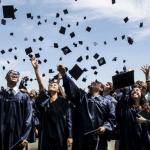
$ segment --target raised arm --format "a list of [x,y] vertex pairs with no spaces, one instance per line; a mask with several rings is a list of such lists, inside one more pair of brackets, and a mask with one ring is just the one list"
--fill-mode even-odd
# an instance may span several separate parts
[[37,80],[39,87],[39,92],[46,90],[45,89],[42,79],[41,74],[40,76],[39,69],[38,61],[34,56],[31,60],[32,65],[34,69],[34,70]]
[[75,102],[79,102],[81,100],[81,96],[83,92],[82,90],[78,88],[71,78],[68,76],[67,75],[65,67],[63,65],[59,65],[57,68],[58,71],[61,76],[62,76],[63,84],[65,91],[66,94],[69,99],[74,101]]
[[150,66],[146,65],[145,64],[142,68],[141,66],[141,69],[143,72],[144,73],[147,85],[147,91],[150,92],[150,78],[149,74],[150,70]]

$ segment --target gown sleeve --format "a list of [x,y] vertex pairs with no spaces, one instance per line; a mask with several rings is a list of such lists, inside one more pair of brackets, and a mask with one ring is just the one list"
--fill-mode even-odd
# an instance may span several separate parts
[[66,94],[68,98],[69,99],[74,103],[76,104],[81,102],[82,100],[82,96],[86,93],[84,91],[78,88],[76,84],[75,84],[71,78],[66,75],[63,77],[63,84],[65,91]]
[[30,101],[30,99],[28,95],[26,95],[25,103],[24,108],[25,106],[25,117],[23,125],[24,125],[23,128],[23,133],[22,131],[21,139],[23,140],[27,139],[31,129],[32,115],[32,107]]

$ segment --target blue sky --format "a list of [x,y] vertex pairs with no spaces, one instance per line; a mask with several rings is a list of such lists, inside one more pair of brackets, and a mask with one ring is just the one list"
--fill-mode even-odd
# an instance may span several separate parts
[[[150,51],[149,53],[150,44],[149,40],[150,36],[150,0],[116,0],[116,4],[112,5],[110,0],[80,0],[76,1],[72,0],[27,0],[29,1],[21,0],[2,0],[1,5],[13,5],[18,9],[15,20],[10,19],[6,19],[7,23],[6,25],[0,25],[0,49],[9,50],[7,49],[16,47],[18,48],[11,53],[7,52],[3,55],[0,54],[0,79],[1,77],[0,85],[6,86],[5,75],[9,69],[14,69],[20,71],[21,76],[27,75],[34,79],[34,73],[29,60],[24,51],[26,48],[31,46],[35,54],[39,52],[38,48],[42,46],[41,56],[41,60],[47,59],[49,61],[45,64],[44,62],[40,67],[41,72],[46,74],[44,81],[46,86],[49,79],[55,74],[49,74],[48,69],[52,68],[56,71],[56,67],[59,63],[63,64],[69,68],[72,68],[79,56],[83,56],[84,60],[80,63],[77,64],[83,69],[83,68],[87,67],[89,71],[83,74],[77,82],[80,87],[85,88],[93,80],[97,79],[103,82],[111,81],[112,74],[113,76],[116,70],[122,70],[124,64],[122,63],[123,59],[127,60],[125,65],[134,69],[135,71],[135,79],[144,80],[144,76],[140,69],[141,65],[149,64]],[[92,58],[95,53],[99,53],[101,57],[105,57],[107,63],[99,68],[97,62],[97,61]],[[126,40],[121,40],[122,35],[130,36],[134,38],[134,45],[129,45]],[[65,36],[58,33],[60,26],[67,26],[69,24],[72,26],[67,29]],[[61,50],[63,46],[68,46],[73,52],[65,56],[64,56]],[[93,75],[94,71],[89,68],[94,65],[98,66],[98,72],[99,72],[97,76]],[[72,43],[82,40],[85,43],[81,46],[80,44],[77,48],[73,47]],[[35,82],[29,83],[28,89],[37,88],[37,83]],[[34,18],[33,20],[26,18],[26,13],[30,13],[31,12]],[[55,42],[59,43],[59,48],[54,50],[53,45],[54,41]],[[62,16],[63,21],[55,17],[57,12]],[[90,33],[85,31],[87,26],[93,27]],[[75,38],[71,39],[69,35],[71,32],[75,32]],[[63,13],[64,8],[69,10],[69,14],[65,15]],[[123,20],[127,16],[129,17],[129,21],[125,24]],[[0,18],[3,19],[2,7],[0,7]],[[41,35],[45,40],[41,43],[38,39]],[[82,79],[83,77],[87,77],[87,82],[83,84]],[[140,21],[144,23],[143,28],[139,28]],[[118,57],[117,62],[112,62],[113,57]],[[87,61],[84,59],[87,54],[91,58]],[[14,55],[19,56],[17,61],[13,59]],[[3,65],[6,65],[6,70],[4,71],[1,69]],[[37,22],[42,21],[42,25],[38,26]],[[37,43],[32,42],[33,38],[37,39]],[[52,25],[54,21],[58,22],[56,26]],[[9,36],[10,32],[14,32],[14,36]],[[59,62],[59,57],[63,57],[63,61]],[[118,37],[118,41],[114,41],[114,37]],[[90,50],[86,51],[86,46],[89,46]],[[42,19],[36,19],[39,14]],[[26,36],[29,41],[23,41]],[[107,45],[102,44],[106,39]],[[78,20],[79,26],[75,27]],[[94,47],[94,42],[99,43]],[[26,62],[21,61],[26,57]],[[8,66],[7,59],[11,62]],[[44,23],[44,19],[47,19],[47,23]],[[82,18],[86,16],[86,21]]]

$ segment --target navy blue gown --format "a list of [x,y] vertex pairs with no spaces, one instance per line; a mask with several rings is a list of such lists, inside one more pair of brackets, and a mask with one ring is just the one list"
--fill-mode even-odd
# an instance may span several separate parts
[[41,92],[37,100],[36,99],[36,103],[40,112],[40,129],[39,146],[39,150],[67,150],[67,138],[71,138],[72,136],[72,119],[71,110],[68,102],[64,99],[60,97],[58,97],[58,99],[52,103],[47,92],[46,91],[42,91],[44,92]]
[[[77,116],[75,118],[78,129],[76,127],[76,131],[74,136],[74,140],[73,149],[76,150],[107,150],[107,141],[109,138],[110,133],[111,133],[114,128],[115,124],[115,107],[111,101],[101,96],[95,97],[93,97],[89,94],[82,90],[78,88],[72,80],[67,76],[67,75],[63,77],[63,83],[65,90],[65,92],[70,100],[76,105],[74,112],[77,112]],[[103,126],[107,129],[105,133],[100,135],[95,133],[88,134],[84,134],[88,132],[96,129]]]
[[16,145],[13,150],[21,150],[24,148],[19,146],[19,145],[22,140],[27,140],[31,127],[32,110],[28,94],[24,93],[20,91],[15,95],[9,94],[5,89],[1,89],[0,94],[0,150],[10,150],[11,147],[15,145]]

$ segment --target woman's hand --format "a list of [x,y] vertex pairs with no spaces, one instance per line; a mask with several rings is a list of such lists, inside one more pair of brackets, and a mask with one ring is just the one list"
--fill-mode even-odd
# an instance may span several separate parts
[[34,69],[38,69],[38,61],[34,56],[31,60],[32,65]]

